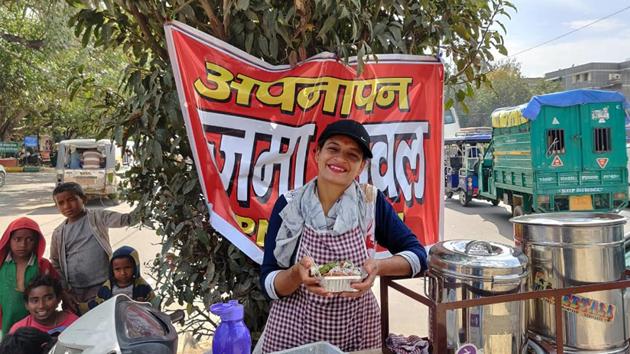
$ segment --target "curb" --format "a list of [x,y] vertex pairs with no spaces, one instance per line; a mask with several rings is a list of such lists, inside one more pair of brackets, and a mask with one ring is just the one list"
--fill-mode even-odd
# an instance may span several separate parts
[[25,166],[23,167],[5,167],[6,172],[9,173],[23,173],[21,172],[30,173],[36,173],[38,172],[51,173],[55,172],[55,169],[51,167],[26,166]]

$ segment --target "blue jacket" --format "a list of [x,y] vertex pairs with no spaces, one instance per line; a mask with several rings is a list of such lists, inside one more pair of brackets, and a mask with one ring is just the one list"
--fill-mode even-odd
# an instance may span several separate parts
[[[417,256],[421,264],[421,272],[427,269],[427,256],[425,248],[420,244],[417,238],[398,216],[392,206],[385,198],[382,192],[378,191],[375,207],[375,236],[377,244],[386,248],[393,254],[405,251],[411,251]],[[268,275],[274,271],[283,269],[278,265],[273,252],[276,246],[276,236],[282,222],[282,218],[278,215],[287,204],[286,197],[282,196],[278,198],[275,204],[270,217],[267,233],[265,237],[265,246],[263,263],[261,267],[260,285],[267,297],[273,298],[266,288],[265,281]],[[292,258],[292,263],[295,264],[295,252]]]

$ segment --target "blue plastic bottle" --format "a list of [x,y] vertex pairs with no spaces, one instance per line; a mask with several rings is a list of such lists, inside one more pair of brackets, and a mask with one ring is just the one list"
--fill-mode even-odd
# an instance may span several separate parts
[[212,350],[213,354],[251,354],[251,338],[250,333],[243,320],[244,316],[244,307],[235,300],[231,300],[227,303],[216,303],[210,306],[210,311],[221,318],[221,321],[215,332],[213,339]]

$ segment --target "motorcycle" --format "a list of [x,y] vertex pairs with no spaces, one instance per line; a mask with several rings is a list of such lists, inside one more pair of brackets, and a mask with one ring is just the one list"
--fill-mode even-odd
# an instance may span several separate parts
[[82,316],[60,334],[56,343],[49,352],[50,354],[173,354],[177,352],[178,335],[172,323],[183,320],[184,312],[179,310],[170,315],[165,314],[155,309],[148,303],[134,301],[124,295],[116,295]]

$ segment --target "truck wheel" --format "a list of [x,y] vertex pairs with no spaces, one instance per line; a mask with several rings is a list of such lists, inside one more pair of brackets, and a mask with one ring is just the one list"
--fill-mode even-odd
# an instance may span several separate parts
[[451,199],[453,195],[453,192],[451,191],[447,192],[446,193],[446,197],[449,199]]
[[515,217],[524,215],[524,212],[522,206],[518,205],[520,206],[512,206],[512,216]]
[[495,200],[491,200],[491,204],[494,206],[497,206],[500,202],[500,200],[496,199]]
[[461,205],[464,206],[468,206],[469,203],[471,199],[468,197],[466,192],[462,190],[459,193],[459,200]]

